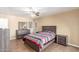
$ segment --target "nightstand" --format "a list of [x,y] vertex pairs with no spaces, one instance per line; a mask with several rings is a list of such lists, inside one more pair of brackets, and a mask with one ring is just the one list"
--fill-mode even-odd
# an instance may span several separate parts
[[67,36],[65,35],[59,35],[61,34],[57,35],[56,42],[56,43],[66,46],[67,44]]

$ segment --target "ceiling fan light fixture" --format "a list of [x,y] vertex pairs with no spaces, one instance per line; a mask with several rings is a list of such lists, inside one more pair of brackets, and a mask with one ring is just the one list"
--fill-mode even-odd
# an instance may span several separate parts
[[39,9],[38,8],[28,7],[23,10],[30,14],[34,14],[35,16],[39,16],[40,12],[38,11]]

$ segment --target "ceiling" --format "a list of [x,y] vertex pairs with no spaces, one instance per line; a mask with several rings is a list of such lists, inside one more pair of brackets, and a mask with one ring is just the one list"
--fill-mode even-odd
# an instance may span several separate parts
[[[69,11],[74,9],[78,9],[78,7],[36,7],[32,8],[36,11],[40,12],[40,14],[38,15],[41,15],[37,17],[49,16],[47,15],[53,15],[64,12]],[[13,15],[20,16],[24,17],[31,16],[30,12],[31,11],[27,9],[31,7],[0,7],[0,13]]]

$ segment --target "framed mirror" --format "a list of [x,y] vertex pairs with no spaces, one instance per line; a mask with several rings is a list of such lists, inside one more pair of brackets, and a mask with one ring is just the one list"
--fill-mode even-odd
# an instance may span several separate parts
[[27,29],[27,22],[18,22],[18,29]]

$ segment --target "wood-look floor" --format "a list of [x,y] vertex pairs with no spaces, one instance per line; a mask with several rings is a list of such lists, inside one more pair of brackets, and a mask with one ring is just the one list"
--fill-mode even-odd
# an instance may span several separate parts
[[[11,40],[10,46],[11,50],[11,52],[36,52],[34,50],[27,45],[26,44],[26,47],[21,39],[19,40]],[[44,52],[79,52],[79,48],[71,47],[73,46],[64,46],[54,43],[52,44],[43,51]]]

